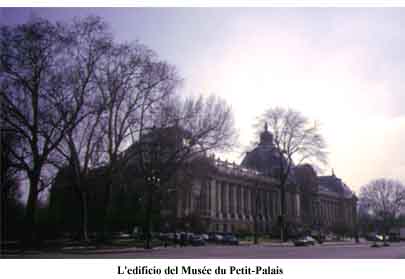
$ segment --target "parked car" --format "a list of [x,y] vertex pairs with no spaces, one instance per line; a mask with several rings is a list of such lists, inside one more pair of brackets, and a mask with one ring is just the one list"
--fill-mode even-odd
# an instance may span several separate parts
[[311,235],[311,237],[315,239],[319,244],[322,244],[325,240],[325,236],[322,235],[314,236]]
[[112,234],[113,238],[117,239],[130,238],[131,236],[130,234],[123,232],[115,232]]
[[186,234],[186,238],[189,242],[195,235],[195,234],[190,232],[187,232]]
[[193,246],[204,246],[206,244],[205,241],[201,235],[193,235],[190,239],[190,244]]
[[175,241],[176,237],[176,233],[168,233],[167,236],[168,240],[171,241]]
[[305,236],[303,237],[298,238],[294,241],[294,245],[297,246],[304,246],[315,245],[316,240],[310,236]]
[[320,244],[322,244],[326,239],[326,235],[322,232],[319,230],[311,230],[304,233],[300,235],[303,236],[309,236],[313,238]]
[[400,242],[401,240],[399,235],[397,234],[390,234],[389,237],[389,241],[392,242]]
[[168,241],[170,236],[170,234],[168,233],[159,233],[158,238],[159,240],[164,241]]
[[[371,233],[367,235],[366,236],[366,240],[376,242],[380,242],[384,240],[383,235],[375,234],[376,233]],[[389,237],[387,235],[385,241],[389,241]]]
[[203,241],[209,241],[209,235],[207,234],[203,234],[199,235],[205,240]]
[[239,241],[237,237],[235,235],[231,234],[227,234],[223,235],[222,243],[224,244],[235,245],[239,245]]
[[399,229],[399,237],[401,240],[405,240],[405,227],[403,227]]
[[209,241],[211,241],[217,243],[221,243],[223,239],[223,236],[221,234],[217,233],[210,233],[209,236]]

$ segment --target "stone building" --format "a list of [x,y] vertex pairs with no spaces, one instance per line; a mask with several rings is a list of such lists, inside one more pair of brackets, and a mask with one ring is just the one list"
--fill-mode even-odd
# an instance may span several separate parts
[[321,228],[334,231],[338,227],[347,231],[353,231],[356,225],[357,209],[357,198],[346,184],[332,172],[331,176],[317,176],[311,165],[307,165],[298,166],[295,171],[297,181],[302,189],[301,193],[302,209],[303,214],[301,222],[311,228]]
[[[256,148],[246,154],[240,165],[210,157],[209,160],[212,167],[204,178],[196,180],[189,192],[184,195],[178,196],[177,207],[177,218],[183,218],[191,214],[197,214],[204,223],[206,231],[231,232],[252,232],[255,225],[259,232],[270,233],[278,224],[278,219],[281,213],[280,190],[277,178],[278,167],[280,160],[273,144],[273,135],[265,128],[260,137],[260,141]],[[329,230],[338,225],[343,226],[353,231],[356,221],[356,210],[357,198],[346,184],[333,174],[329,176],[318,176],[311,165],[306,165],[295,166],[287,182],[286,191],[286,223],[293,225],[296,231],[307,229]]]

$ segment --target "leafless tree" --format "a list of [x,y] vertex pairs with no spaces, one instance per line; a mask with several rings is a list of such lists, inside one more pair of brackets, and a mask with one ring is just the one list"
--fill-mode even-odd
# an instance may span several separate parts
[[[97,68],[97,64],[109,50],[112,45],[112,39],[108,33],[108,29],[106,25],[100,18],[94,17],[89,17],[82,20],[78,20],[69,26],[69,31],[74,40],[74,43],[69,50],[71,59],[70,83],[70,87],[76,98],[80,100],[78,109],[79,111],[70,128],[66,130],[63,140],[57,149],[59,155],[63,156],[62,160],[54,160],[54,163],[59,169],[68,167],[72,173],[73,179],[71,182],[78,196],[80,202],[81,222],[81,237],[84,241],[88,241],[87,226],[88,222],[87,209],[88,197],[86,181],[92,168],[97,167],[101,161],[103,134],[101,130],[101,117],[105,110],[105,107],[101,100],[100,96],[95,93],[96,84],[94,76]],[[59,156],[54,156],[58,159]]]
[[67,51],[73,41],[69,33],[59,24],[53,24],[43,19],[36,19],[26,24],[11,27],[5,26],[1,27],[0,40],[0,89],[3,96],[2,109],[6,112],[2,114],[4,123],[8,128],[17,134],[21,141],[18,147],[12,149],[12,155],[16,162],[16,167],[25,173],[29,181],[29,191],[25,219],[27,244],[35,238],[35,219],[38,196],[42,189],[49,184],[43,172],[49,157],[59,144],[77,116],[80,99],[76,98],[69,88],[69,75],[65,74],[70,70],[69,56]]
[[[2,26],[0,36],[0,87],[2,99],[2,126],[17,136],[19,140],[10,150],[14,168],[25,173],[29,183],[28,198],[25,217],[27,244],[36,239],[35,220],[38,199],[40,192],[50,184],[51,166],[62,167],[68,165],[73,171],[74,180],[72,184],[79,194],[82,209],[83,229],[83,238],[86,239],[86,189],[84,180],[91,169],[102,163],[107,172],[107,177],[104,201],[104,233],[107,229],[113,186],[122,182],[123,171],[127,169],[131,156],[129,151],[125,151],[131,143],[136,143],[136,160],[140,176],[146,184],[151,185],[150,179],[155,176],[164,184],[188,161],[198,155],[217,149],[229,147],[234,134],[231,110],[224,102],[214,97],[191,99],[182,99],[175,93],[180,81],[174,67],[159,59],[155,53],[139,43],[126,44],[115,44],[107,31],[105,24],[98,18],[89,18],[69,24],[52,23],[41,19],[35,19],[28,23],[14,27]],[[179,139],[177,132],[166,134],[173,127],[181,127],[182,133],[180,144],[172,138]],[[149,189],[152,197],[156,192],[154,181]]]
[[386,239],[386,236],[393,225],[396,218],[401,214],[401,210],[405,209],[405,186],[399,181],[385,178],[381,178],[372,181],[362,187],[360,191],[359,202],[363,208],[381,224],[381,228],[383,233],[384,243]]
[[12,150],[14,145],[18,145],[18,138],[11,131],[7,131],[6,127],[2,125],[0,129],[0,146],[1,156],[0,163],[1,173],[0,180],[0,189],[2,206],[6,206],[10,197],[10,193],[18,186],[19,182],[19,170],[15,166],[16,162],[13,161]]
[[107,163],[108,180],[106,184],[104,208],[104,233],[108,232],[108,221],[111,210],[111,201],[113,185],[119,182],[125,165],[125,161],[121,154],[145,129],[145,124],[150,120],[149,115],[154,113],[155,106],[163,101],[174,92],[179,80],[173,67],[162,61],[148,48],[138,43],[130,44],[117,44],[112,47],[107,54],[98,64],[96,75],[97,92],[105,109],[101,117],[101,131],[103,135],[103,143],[105,147],[105,159]]
[[277,107],[271,108],[266,111],[260,116],[256,127],[263,127],[263,125],[272,133],[274,146],[273,151],[276,155],[277,160],[275,168],[276,170],[275,175],[278,179],[280,188],[281,210],[280,223],[282,240],[286,240],[285,230],[286,196],[286,190],[287,184],[291,182],[291,175],[295,166],[307,162],[311,163],[318,162],[324,164],[326,163],[326,145],[323,137],[320,132],[319,126],[316,122],[312,122],[306,117],[299,112],[291,109]]
[[[145,228],[146,236],[145,248],[150,248],[150,231],[152,219],[151,215],[153,207],[160,204],[156,197],[162,197],[162,192],[167,191],[167,187],[170,181],[181,172],[187,171],[187,166],[191,165],[193,160],[198,160],[211,151],[228,149],[236,140],[236,135],[231,108],[222,100],[214,96],[206,97],[201,96],[196,98],[176,99],[169,99],[164,103],[156,107],[156,113],[150,116],[148,122],[143,123],[144,128],[148,128],[146,133],[140,137],[138,142],[130,149],[126,155],[135,158],[135,165],[139,175],[143,178],[146,188],[144,192],[146,196],[145,200],[146,220]],[[180,189],[175,189],[177,194],[180,194]]]
[[1,155],[0,160],[0,193],[1,197],[0,204],[0,212],[1,216],[0,223],[1,230],[0,231],[0,240],[3,241],[11,234],[15,234],[15,230],[9,227],[10,221],[18,219],[17,213],[21,213],[13,210],[19,203],[18,199],[19,199],[21,191],[20,186],[20,179],[19,170],[14,167],[15,163],[12,156],[11,151],[14,145],[18,144],[18,138],[11,131],[7,131],[2,124],[0,127],[0,151]]

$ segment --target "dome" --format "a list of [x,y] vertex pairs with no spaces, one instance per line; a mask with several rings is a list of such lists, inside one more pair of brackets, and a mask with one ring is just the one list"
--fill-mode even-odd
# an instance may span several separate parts
[[280,161],[280,155],[273,143],[273,136],[268,130],[267,123],[265,123],[264,129],[260,136],[260,143],[251,152],[247,152],[241,163],[242,166],[248,168],[257,170],[265,175],[274,177],[278,177],[279,173],[281,160],[284,165],[286,165],[286,161],[283,157]]
[[273,135],[268,130],[268,126],[266,121],[263,132],[260,135],[260,145],[273,145]]
[[260,145],[251,151],[246,154],[241,163],[242,166],[247,168],[254,169],[266,175],[271,176],[275,176],[279,167],[280,162],[279,161],[279,156],[277,152],[273,149],[267,148],[262,145]]

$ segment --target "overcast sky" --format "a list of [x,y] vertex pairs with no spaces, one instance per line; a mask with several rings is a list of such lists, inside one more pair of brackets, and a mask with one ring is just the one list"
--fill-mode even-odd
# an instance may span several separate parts
[[[34,15],[64,21],[88,15],[99,15],[109,23],[117,40],[124,41],[138,40],[156,51],[160,57],[177,66],[179,73],[185,80],[182,90],[187,94],[201,93],[208,94],[215,93],[226,99],[233,107],[242,148],[254,140],[252,126],[256,118],[264,109],[274,106],[290,107],[300,111],[312,119],[321,121],[322,131],[328,144],[329,162],[327,173],[333,168],[336,174],[355,190],[372,179],[382,177],[400,179],[405,182],[405,86],[405,8],[201,8],[139,8],[65,9],[0,9],[0,23],[14,24],[24,22]],[[223,155],[228,159],[240,162],[239,149],[233,154]]]

